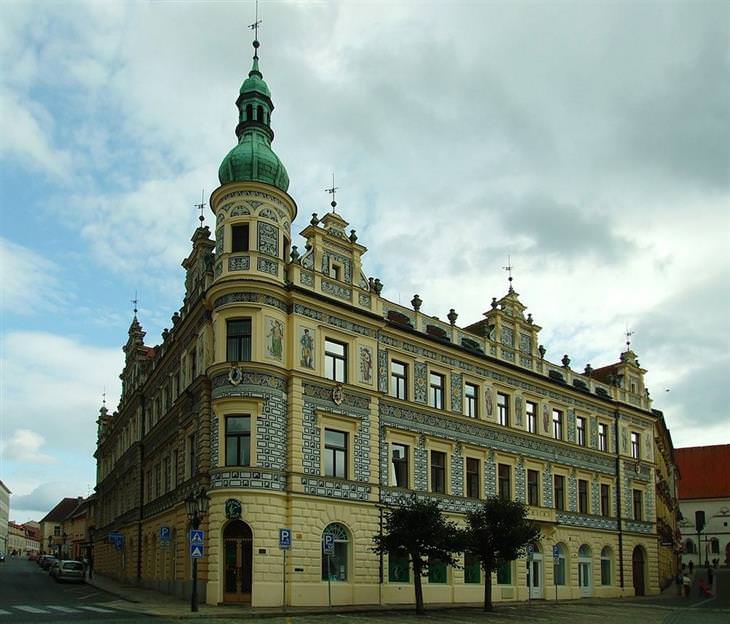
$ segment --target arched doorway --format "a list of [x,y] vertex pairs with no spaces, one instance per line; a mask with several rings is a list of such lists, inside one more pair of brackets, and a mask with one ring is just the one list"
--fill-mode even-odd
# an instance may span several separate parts
[[529,567],[528,570],[528,586],[531,599],[544,599],[543,568],[543,556],[539,543],[533,543],[533,551],[531,555],[528,554]]
[[224,593],[223,598],[225,603],[250,603],[252,587],[252,531],[247,524],[239,520],[235,520],[226,525],[223,532],[224,552]]
[[645,596],[645,563],[646,559],[644,549],[640,546],[636,546],[633,551],[632,558],[633,585],[636,596]]
[[580,546],[578,553],[578,582],[582,596],[591,596],[593,592],[591,550],[587,543]]

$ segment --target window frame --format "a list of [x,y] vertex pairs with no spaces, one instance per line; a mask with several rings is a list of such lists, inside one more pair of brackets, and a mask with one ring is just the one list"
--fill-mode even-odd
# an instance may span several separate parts
[[[465,494],[467,498],[476,499],[481,499],[481,463],[480,458],[468,456],[465,459]],[[471,467],[474,468],[474,461],[476,464],[476,470],[470,470],[470,462],[472,463]]]
[[637,460],[637,461],[641,459],[640,440],[640,434],[635,431],[630,431],[630,450],[632,459]]
[[[348,373],[348,343],[325,336],[324,341],[324,377],[332,381],[344,384],[347,383]],[[329,350],[329,345],[335,345],[342,348],[342,354]],[[338,373],[337,364],[339,361],[342,365],[342,379]],[[331,362],[332,370],[330,375],[328,375],[328,363]]]
[[[526,484],[527,504],[533,506],[540,506],[540,472],[534,469],[528,468],[526,476]],[[530,483],[530,476],[533,474],[537,477],[534,484]],[[534,485],[534,496],[532,496],[533,492],[533,487]]]
[[581,446],[586,447],[586,435],[587,431],[586,427],[587,423],[587,419],[582,416],[576,416],[576,443]]
[[601,515],[604,517],[610,517],[611,509],[610,489],[610,485],[605,483],[601,483],[600,485]]
[[552,426],[553,439],[558,440],[563,440],[563,434],[564,412],[556,408],[552,408],[552,420],[553,428]]
[[[479,387],[476,383],[466,382],[464,384],[464,412],[467,417],[476,419],[479,418]],[[473,389],[473,395],[468,393],[468,389]]]
[[504,392],[497,391],[496,395],[497,415],[497,421],[499,425],[506,427],[510,427],[510,395]]
[[536,402],[527,400],[525,402],[525,409],[526,421],[527,429],[528,433],[537,433],[537,420],[538,406]]
[[[435,409],[443,410],[445,403],[445,384],[446,376],[442,373],[434,371],[429,371],[428,384],[428,402],[429,406]],[[434,378],[440,382],[440,385],[434,384]]]
[[601,586],[612,586],[613,564],[612,550],[607,546],[603,546],[600,553],[600,582]]
[[643,495],[643,491],[639,489],[632,489],[632,499],[633,519],[636,521],[644,521]]
[[[408,400],[408,364],[398,360],[391,360],[389,370],[390,368],[389,383],[389,396],[403,400]],[[401,366],[403,367],[403,375],[396,373],[393,369],[394,365]]]
[[579,478],[577,481],[577,493],[578,513],[585,514],[590,514],[590,505],[589,484],[588,480]]
[[[348,431],[326,427],[323,430],[324,471],[323,472],[325,477],[345,479],[349,479],[349,448],[350,436]],[[331,433],[342,434],[344,441],[342,445],[337,445],[327,440],[327,432]],[[328,470],[327,458],[330,451],[332,452],[332,475]],[[341,453],[342,457],[343,475],[337,474],[339,464],[337,460]]]
[[[324,540],[324,536],[331,527],[337,527],[345,535],[345,539],[335,537],[334,541],[335,551],[333,555],[324,554],[324,550],[322,548],[321,561],[321,581],[348,582],[350,577],[351,551],[352,537],[348,528],[340,522],[331,522],[326,526],[322,532],[322,543]],[[332,570],[330,557],[335,558],[336,563],[338,557],[341,557],[344,550],[344,578],[339,577],[336,571],[336,565],[334,575]],[[326,563],[325,557],[330,560]],[[327,565],[330,564],[329,571]]]
[[[409,477],[409,446],[401,442],[390,442],[390,462],[391,474],[393,478],[393,482],[390,486],[402,488],[408,488],[410,480]],[[404,452],[404,456],[396,461],[394,454],[394,447],[398,447],[402,448]],[[405,484],[398,483],[398,475],[399,469],[403,471],[403,466],[405,473]]]
[[[226,362],[248,362],[252,360],[253,339],[253,323],[251,317],[235,317],[226,319]],[[243,332],[238,334],[231,334],[231,325],[234,323],[243,323],[248,329],[248,333]],[[238,358],[234,359],[231,345],[231,341],[235,341],[235,348],[238,352]],[[246,354],[246,345],[248,352]],[[248,358],[244,357],[248,354]]]
[[[497,495],[505,500],[512,500],[512,465],[505,463],[498,463],[497,468]],[[504,496],[505,492],[504,491],[505,485],[506,483],[507,496]],[[503,474],[505,467],[506,469],[506,479]]]
[[[554,508],[559,511],[565,511],[565,476],[561,474],[553,474],[553,500]],[[558,497],[558,491],[560,491],[560,497]],[[558,483],[560,483],[560,488],[558,488]],[[561,505],[557,505],[559,501]]]
[[[224,458],[225,466],[252,466],[252,460],[251,436],[252,419],[251,414],[226,414],[224,420]],[[238,432],[233,432],[229,431],[229,422],[233,419],[248,419],[248,431]],[[235,458],[236,463],[229,463],[229,439],[236,441]],[[248,463],[241,463],[244,458],[242,443],[244,439],[247,441]]]
[[[238,253],[250,251],[250,223],[246,222],[247,223],[235,223],[231,225],[231,253]],[[236,232],[245,232],[245,236],[236,236]],[[236,242],[243,243],[242,247],[236,248]]]
[[[447,475],[448,453],[445,451],[437,449],[429,449],[429,474],[430,478],[429,483],[429,490],[431,493],[442,494],[447,494]],[[441,466],[434,464],[434,457],[435,455],[443,457],[443,465]],[[434,485],[438,482],[439,470],[440,474],[441,489],[436,489]]]
[[608,452],[609,448],[608,429],[608,424],[599,421],[598,426],[598,450],[604,452]]

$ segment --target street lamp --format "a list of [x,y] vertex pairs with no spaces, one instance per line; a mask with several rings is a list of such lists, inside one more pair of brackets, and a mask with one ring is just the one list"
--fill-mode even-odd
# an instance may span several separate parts
[[[185,500],[186,510],[190,523],[192,530],[198,530],[203,516],[207,513],[209,504],[209,499],[203,487],[196,493],[192,490]],[[197,578],[197,558],[193,558],[192,563],[192,579],[193,581],[191,599],[191,612],[198,612]]]
[[50,535],[48,537],[48,553],[50,554],[52,553],[53,537],[54,536]]

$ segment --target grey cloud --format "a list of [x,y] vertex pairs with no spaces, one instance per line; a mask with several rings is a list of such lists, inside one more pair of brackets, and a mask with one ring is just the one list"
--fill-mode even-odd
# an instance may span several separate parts
[[34,512],[40,514],[44,514],[51,510],[63,497],[72,497],[81,495],[73,484],[66,482],[46,482],[34,488],[29,494],[23,495],[12,495],[10,500],[11,516],[21,510],[28,512]]

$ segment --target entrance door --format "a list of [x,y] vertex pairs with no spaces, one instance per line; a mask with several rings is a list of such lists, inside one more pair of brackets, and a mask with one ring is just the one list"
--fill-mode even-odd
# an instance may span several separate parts
[[542,554],[536,549],[532,556],[531,566],[530,564],[529,584],[530,598],[533,599],[540,599],[544,598],[543,571],[543,565]]
[[224,557],[224,603],[250,603],[252,587],[252,533],[250,527],[245,523],[239,520],[234,520],[226,526],[223,533]]
[[636,546],[633,551],[632,560],[633,584],[636,596],[641,596],[645,595],[645,561],[643,548]]

